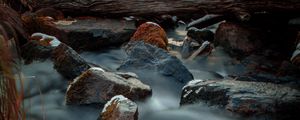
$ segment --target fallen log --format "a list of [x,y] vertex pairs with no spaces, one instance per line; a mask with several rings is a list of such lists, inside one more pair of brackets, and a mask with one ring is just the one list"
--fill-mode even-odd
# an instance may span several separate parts
[[172,14],[176,15],[181,14],[189,14],[197,12],[201,13],[218,14],[233,14],[243,19],[247,16],[248,13],[252,14],[255,13],[265,13],[296,14],[300,12],[300,2],[297,0],[187,0],[175,0],[171,1],[167,0],[125,0],[127,1],[121,0],[30,0],[32,1],[27,1],[27,5],[35,10],[42,8],[48,7],[52,7],[63,11],[63,12],[75,15],[82,14],[91,14],[100,16],[105,15],[109,17],[124,16],[133,15],[138,16],[156,14]]

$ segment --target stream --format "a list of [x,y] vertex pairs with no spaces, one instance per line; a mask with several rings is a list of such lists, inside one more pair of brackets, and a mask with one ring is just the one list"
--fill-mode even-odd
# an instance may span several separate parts
[[[36,61],[28,65],[22,65],[22,71],[25,77],[23,81],[25,96],[25,108],[27,115],[26,117],[30,120],[39,120],[43,119],[48,120],[96,120],[101,112],[103,106],[97,105],[82,105],[78,106],[74,105],[69,106],[65,105],[65,94],[68,83],[53,67],[53,63],[49,60],[41,62]],[[139,119],[142,120],[235,120],[242,119],[238,116],[225,110],[203,104],[184,106],[179,106],[181,91],[184,84],[166,78],[154,72],[144,71],[140,71],[139,78],[142,82],[151,86],[153,92],[151,97],[144,101],[138,101]],[[220,48],[216,48],[209,57],[198,57],[192,61],[187,61],[180,58],[179,51],[170,51],[180,59],[193,75],[195,79],[209,80],[210,79],[221,79],[229,74],[239,74],[244,68],[240,66],[234,65],[231,62],[231,58]],[[111,48],[98,52],[84,52],[79,54],[88,62],[97,64],[109,70],[116,70],[127,56],[125,52],[120,48]],[[178,41],[183,40],[186,33],[183,27],[179,27],[174,31],[168,32],[169,39],[177,40]]]

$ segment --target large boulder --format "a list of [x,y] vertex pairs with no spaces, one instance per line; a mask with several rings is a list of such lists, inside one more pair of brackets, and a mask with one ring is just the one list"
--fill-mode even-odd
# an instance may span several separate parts
[[151,22],[147,22],[142,24],[137,28],[137,30],[131,38],[130,40],[133,41],[144,41],[146,43],[151,44],[163,49],[167,50],[168,41],[166,33],[163,28],[158,25],[158,24]]
[[111,100],[106,103],[99,118],[97,119],[102,120],[138,120],[138,108],[137,104],[127,98],[126,98],[122,95],[118,95],[111,98]]
[[208,103],[212,105],[218,105],[227,109],[227,110],[242,114],[243,115],[270,115],[277,119],[287,119],[292,118],[299,115],[300,101],[300,94],[299,90],[292,88],[288,86],[269,83],[259,82],[250,82],[230,80],[226,80],[220,81],[216,80],[206,81],[198,80],[194,80],[187,84],[183,89],[180,105],[188,104],[192,104],[197,103],[204,102]]
[[28,29],[30,29],[30,32],[42,32],[54,36],[77,51],[78,50],[97,50],[101,49],[105,47],[114,46],[120,45],[125,42],[128,41],[133,34],[135,30],[134,22],[130,21],[114,19],[99,18],[89,17],[85,17],[71,18],[61,19],[61,16],[58,11],[55,15],[50,14],[47,17],[42,15],[48,15],[42,12],[37,11],[37,13],[26,13],[22,15],[23,20]]
[[232,55],[240,58],[251,54],[259,51],[262,47],[263,36],[265,36],[265,34],[259,29],[239,24],[237,24],[229,22],[225,22],[220,24],[216,32],[215,37],[215,44],[218,45],[223,46],[227,52],[228,52]]
[[61,74],[68,79],[73,79],[78,76],[82,73],[87,70],[91,67],[88,62],[87,62],[74,50],[70,47],[63,43],[60,44],[60,45],[55,48],[52,52],[52,59],[54,63],[54,68]]
[[152,91],[150,87],[149,86],[144,84],[136,78],[134,76],[130,77],[128,77],[132,75],[128,74],[127,77],[123,77],[117,74],[110,72],[106,72],[102,69],[100,68],[94,67],[89,69],[76,78],[74,80],[69,86],[66,93],[66,104],[83,104],[100,103],[104,103],[111,99],[113,97],[117,95],[123,95],[128,98],[132,100],[142,100],[151,95]]
[[193,76],[189,71],[182,63],[179,59],[174,56],[172,56],[165,51],[165,50],[158,48],[155,46],[149,44],[142,41],[131,41],[125,46],[125,50],[128,54],[128,58],[124,62],[118,69],[118,70],[125,71],[131,71],[150,70],[156,71],[163,75],[163,76],[167,76],[181,82],[187,82],[191,80],[193,80]]
[[130,37],[133,35],[135,28],[134,23],[130,21],[112,19],[94,18],[78,18],[73,20],[69,23],[67,23],[71,21],[65,20],[58,21],[55,23],[55,27],[59,29],[63,34],[58,35],[59,38],[64,42],[73,48],[77,50],[78,49],[93,50],[98,50],[102,48],[100,47],[107,47],[116,45],[120,45],[127,41],[129,41]]

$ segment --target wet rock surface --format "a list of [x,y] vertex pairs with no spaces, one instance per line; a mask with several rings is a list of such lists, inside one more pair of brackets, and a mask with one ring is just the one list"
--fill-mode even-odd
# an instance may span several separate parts
[[89,69],[76,78],[74,80],[69,86],[67,91],[66,94],[66,104],[70,105],[73,104],[85,104],[100,103],[104,103],[109,100],[113,97],[117,95],[123,95],[128,98],[132,100],[142,100],[146,98],[151,95],[152,91],[150,87],[149,86],[144,84],[136,78],[132,77],[125,77],[125,78],[117,74],[110,72],[105,72],[103,69],[94,67]]
[[287,84],[299,86],[300,85],[300,81],[297,80],[300,78],[299,74],[297,74],[300,70],[297,66],[292,64],[291,62],[286,60],[284,61],[278,59],[274,59],[266,56],[260,55],[255,55],[253,54],[241,60],[239,64],[245,68],[243,72],[244,73],[242,73],[238,75],[229,75],[229,76],[241,81],[245,81],[264,82],[269,82],[279,84]]
[[228,110],[234,112],[239,113],[243,115],[249,116],[256,115],[256,116],[263,115],[269,115],[277,119],[289,119],[293,118],[298,117],[300,104],[300,94],[299,90],[292,88],[288,86],[269,83],[259,82],[249,82],[230,80],[217,81],[215,80],[209,81],[195,80],[188,83],[183,89],[180,105],[193,104],[203,102],[207,103],[211,105],[217,105],[223,107]]
[[128,41],[133,34],[135,29],[134,23],[129,21],[121,20],[104,19],[96,18],[80,18],[70,21],[57,21],[54,26],[64,33],[58,36],[64,42],[73,48],[77,50],[77,49],[92,50],[98,50],[109,46],[113,46],[120,45],[125,42]]
[[128,56],[128,57],[124,62],[119,68],[118,70],[123,71],[130,71],[134,72],[135,70],[139,71],[140,70],[152,70],[157,71],[164,76],[170,77],[175,80],[181,82],[187,82],[193,79],[193,76],[189,71],[182,63],[179,59],[174,56],[169,55],[165,50],[161,49],[149,44],[145,43],[142,41],[133,41],[128,43],[125,47],[125,51],[127,52]]
[[242,25],[229,22],[224,22],[226,23],[221,23],[215,34],[215,41],[216,45],[220,45],[224,47],[227,52],[234,56],[239,57],[244,57],[253,53],[257,52],[261,49],[263,40],[265,35],[260,29],[254,28],[252,28],[248,26],[244,26]]
[[138,120],[138,108],[137,104],[121,95],[118,95],[111,98],[111,100],[106,103],[98,120]]
[[52,59],[54,64],[54,68],[61,74],[68,79],[73,79],[78,76],[82,73],[87,70],[91,67],[77,52],[70,47],[63,43],[60,44],[60,45],[55,48],[52,52]]
[[158,47],[163,49],[167,50],[168,41],[166,33],[163,28],[161,28],[158,24],[151,22],[148,22],[141,24],[137,29],[133,36],[132,36],[130,40],[133,41],[144,41],[144,42]]

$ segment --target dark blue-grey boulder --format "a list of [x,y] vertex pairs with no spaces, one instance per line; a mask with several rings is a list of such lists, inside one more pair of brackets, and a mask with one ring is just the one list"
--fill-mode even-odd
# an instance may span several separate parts
[[193,76],[189,71],[182,63],[179,59],[174,56],[172,56],[166,51],[162,49],[143,42],[141,41],[132,41],[127,44],[124,48],[126,52],[128,55],[128,57],[124,62],[119,68],[118,70],[123,71],[131,71],[131,72],[143,70],[152,70],[161,74],[164,76],[167,76],[179,81],[185,83],[191,80],[193,80]]
[[278,84],[262,82],[236,81],[238,80],[211,80],[207,81],[199,80],[193,80],[188,83],[183,89],[180,104],[182,105],[202,103],[207,103],[210,105],[216,105],[228,110],[248,117],[253,116],[268,116],[276,120],[287,120],[293,118],[299,118],[300,99],[299,95],[300,95],[299,89],[294,88],[290,86]]

